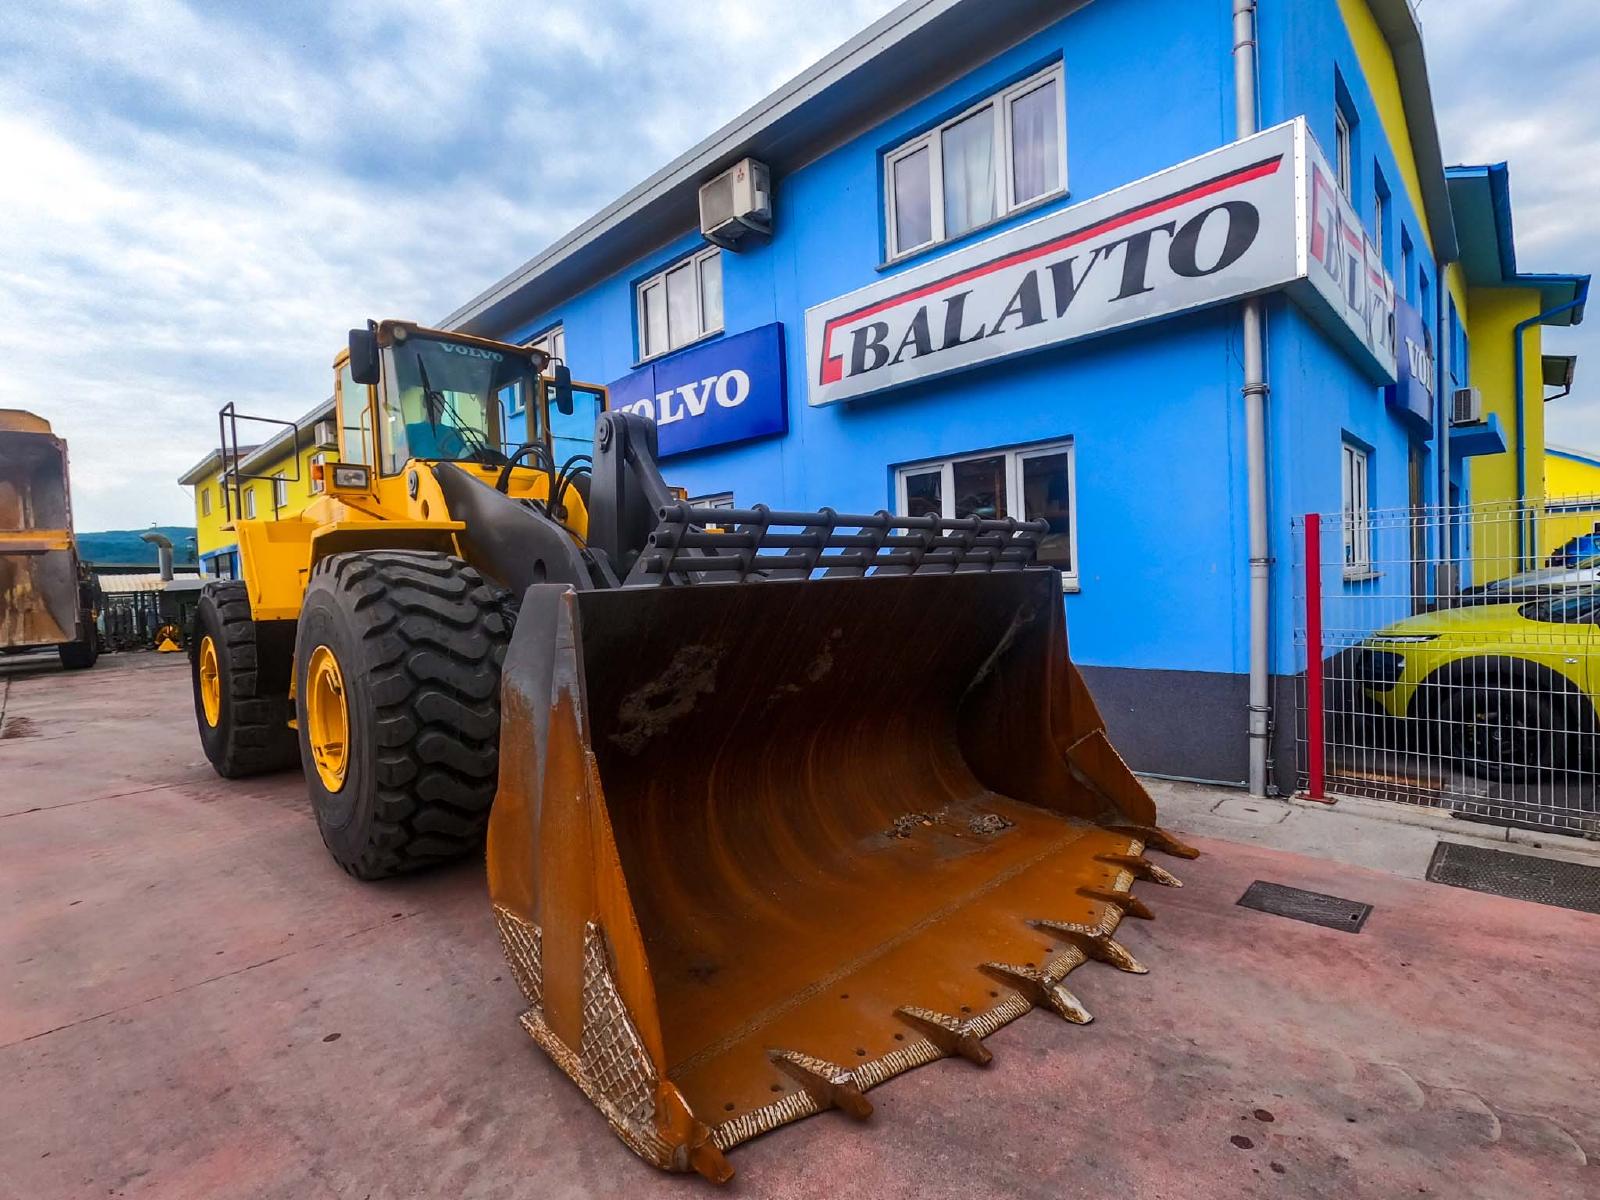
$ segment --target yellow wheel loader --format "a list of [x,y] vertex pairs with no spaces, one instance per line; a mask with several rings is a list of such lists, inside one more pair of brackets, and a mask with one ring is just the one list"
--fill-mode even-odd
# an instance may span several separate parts
[[[493,916],[528,1009],[521,1022],[637,1154],[659,1167],[727,1180],[731,1146],[832,1106],[864,1119],[870,1088],[909,1068],[950,1055],[986,1065],[985,1036],[1038,1005],[1080,1024],[1091,1016],[1063,982],[1084,961],[1144,971],[1113,935],[1123,916],[1149,917],[1133,881],[1177,882],[1144,852],[1195,853],[1156,826],[1150,798],[1113,749],[1067,648],[1059,574],[1034,562],[1044,521],[692,508],[662,482],[651,422],[605,408],[605,390],[578,384],[539,351],[387,320],[356,331],[335,363],[341,460],[321,469],[326,493],[296,519],[235,522],[243,579],[211,585],[200,602],[193,654],[197,720],[211,762],[227,777],[302,763],[319,827],[332,856],[355,877],[377,878],[476,850],[485,834]],[[526,407],[530,442],[502,446],[501,410]]]

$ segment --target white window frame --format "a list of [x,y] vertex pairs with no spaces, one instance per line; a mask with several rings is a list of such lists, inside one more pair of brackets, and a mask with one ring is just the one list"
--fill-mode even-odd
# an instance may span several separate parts
[[1361,445],[1346,440],[1341,443],[1341,522],[1343,549],[1343,575],[1346,580],[1361,580],[1373,577],[1371,549],[1372,538],[1370,480],[1370,452]]
[[1068,543],[1071,569],[1061,571],[1063,591],[1077,591],[1081,574],[1078,546],[1077,492],[1075,440],[1070,437],[1047,442],[969,452],[940,459],[929,459],[897,466],[895,470],[895,511],[902,516],[908,514],[907,480],[909,476],[928,473],[937,468],[941,471],[941,491],[942,515],[947,518],[955,517],[954,468],[958,463],[1004,456],[1007,514],[1021,520],[1020,505],[1013,506],[1013,499],[1023,496],[1024,463],[1030,459],[1066,453],[1069,511]]
[[243,519],[255,519],[256,513],[255,488],[247,483],[242,486],[240,504]]
[[326,452],[319,452],[309,456],[309,466],[312,470],[308,471],[309,482],[308,487],[309,492],[314,495],[324,493],[326,489],[326,480],[318,478],[314,470],[317,466],[325,466],[327,459]]
[[[706,319],[703,290],[703,264],[714,257],[719,259],[719,272],[724,264],[720,261],[721,247],[708,246],[688,256],[675,260],[654,274],[638,283],[635,288],[635,300],[639,362],[649,361],[671,353],[723,331],[725,324],[726,292],[726,276],[723,274],[723,313],[714,325],[709,325]],[[695,316],[695,332],[690,338],[675,345],[671,343],[670,314],[668,309],[668,345],[658,349],[648,347],[648,323],[646,309],[647,292],[654,287],[662,287],[664,303],[667,275],[685,266],[690,268],[694,282]]]
[[691,507],[706,508],[731,509],[735,508],[733,492],[725,491],[688,498],[687,502]]
[[[943,132],[990,105],[995,126],[993,141],[997,182],[996,213],[992,219],[958,235],[963,238],[1014,214],[1060,198],[1068,193],[1065,81],[1063,65],[1058,62],[1038,73],[987,96],[934,127],[901,144],[885,154],[882,187],[887,254],[890,263],[948,241],[945,230],[942,159]],[[1060,100],[1056,107],[1058,186],[1021,202],[1014,198],[1014,161],[1012,153],[1012,103],[1049,82],[1055,82]],[[931,239],[914,245],[900,246],[894,208],[894,169],[896,162],[927,148],[930,175]]]
[[1379,262],[1387,268],[1387,263],[1385,257],[1385,243],[1384,226],[1388,201],[1382,190],[1375,184],[1373,191],[1374,199],[1374,243]]
[[1336,102],[1334,109],[1335,135],[1335,171],[1339,186],[1344,195],[1353,202],[1353,169],[1352,152],[1353,148],[1352,123],[1346,114],[1342,105]]
[[282,471],[274,473],[271,481],[272,485],[272,500],[275,513],[287,508],[289,503],[289,496],[288,481]]
[[[544,352],[551,357],[552,363],[556,361],[566,362],[566,353],[564,324],[558,323],[524,344],[528,347]],[[527,399],[519,388],[515,399],[508,415],[520,415],[525,412]]]
[[209,486],[202,486],[199,490],[199,509],[201,517],[207,517],[211,515],[212,509],[211,491]]

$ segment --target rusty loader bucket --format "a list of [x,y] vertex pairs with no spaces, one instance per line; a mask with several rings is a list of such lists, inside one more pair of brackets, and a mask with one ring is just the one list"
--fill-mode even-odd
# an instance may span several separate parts
[[935,574],[903,573],[586,590],[548,584],[527,591],[504,668],[500,785],[489,829],[490,888],[501,935],[529,1008],[522,1023],[640,1156],[661,1167],[728,1179],[726,1149],[829,1106],[866,1118],[868,1089],[907,1069],[949,1055],[987,1064],[984,1037],[1038,1005],[1076,1023],[1091,1017],[1063,981],[1084,960],[1144,970],[1112,936],[1124,915],[1150,915],[1130,890],[1136,878],[1177,883],[1143,856],[1148,847],[1194,854],[1155,827],[1151,800],[1107,741],[1100,715],[1068,655],[1058,574],[1040,568]]

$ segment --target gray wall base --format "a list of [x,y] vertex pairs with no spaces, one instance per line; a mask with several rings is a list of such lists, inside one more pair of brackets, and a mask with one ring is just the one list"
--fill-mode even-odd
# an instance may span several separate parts
[[[1248,678],[1245,674],[1079,666],[1106,721],[1111,740],[1126,761],[1137,771],[1244,786],[1248,775],[1247,718]],[[1282,793],[1292,793],[1296,784],[1295,678],[1278,676],[1272,678],[1274,780]]]

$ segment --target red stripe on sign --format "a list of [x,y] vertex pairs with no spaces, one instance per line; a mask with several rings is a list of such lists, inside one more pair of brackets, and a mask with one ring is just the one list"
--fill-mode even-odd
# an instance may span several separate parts
[[1069,233],[875,302],[829,320],[824,327],[821,384],[837,382],[842,378],[842,357],[831,354],[831,336],[838,326],[916,300],[944,289],[1076,245],[1100,235],[1219,192],[1274,174],[1282,164],[1283,156],[1279,155],[1224,174],[1161,198],[1120,212]]

